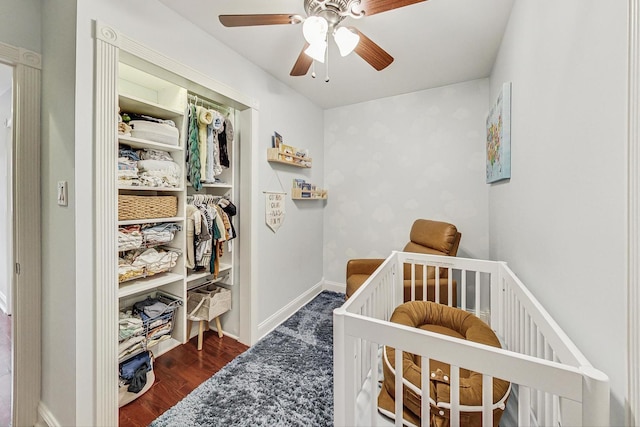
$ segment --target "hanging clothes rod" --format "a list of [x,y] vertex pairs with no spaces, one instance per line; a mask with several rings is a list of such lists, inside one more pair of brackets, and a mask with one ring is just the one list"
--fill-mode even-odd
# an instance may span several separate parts
[[214,101],[208,99],[196,94],[188,93],[188,100],[192,103],[210,108],[222,113],[231,114],[231,108],[218,103]]
[[218,196],[206,194],[196,194],[194,195],[188,195],[186,199],[188,204],[190,204],[194,202],[205,203],[217,203],[221,200],[224,199],[228,200],[227,197],[223,196]]

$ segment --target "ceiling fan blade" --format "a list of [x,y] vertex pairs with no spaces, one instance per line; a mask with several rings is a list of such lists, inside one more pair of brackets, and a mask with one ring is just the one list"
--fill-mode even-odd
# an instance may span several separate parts
[[354,51],[358,55],[362,58],[378,71],[382,70],[391,64],[395,59],[377,44],[370,39],[354,27],[349,27],[349,29],[355,32],[360,36],[360,40]]
[[302,76],[306,75],[313,61],[313,60],[310,56],[306,55],[304,51],[309,47],[309,43],[305,43],[305,44],[292,69],[290,73],[291,76]]
[[361,0],[360,6],[359,8],[364,12],[365,16],[368,16],[411,5],[417,3],[423,2],[428,0]]
[[291,14],[249,14],[247,15],[220,15],[219,19],[222,24],[227,27],[248,26],[269,25],[292,24],[297,24],[303,21],[299,15]]

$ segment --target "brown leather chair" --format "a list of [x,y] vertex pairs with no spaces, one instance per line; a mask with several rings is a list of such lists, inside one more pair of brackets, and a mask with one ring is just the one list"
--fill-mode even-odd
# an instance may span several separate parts
[[[419,219],[414,222],[410,232],[410,240],[402,251],[449,256],[455,256],[458,250],[461,234],[453,224],[423,219]],[[346,298],[350,297],[382,263],[384,259],[352,259],[347,262],[346,273]],[[437,280],[440,287],[440,303],[448,304],[448,286],[447,269],[440,270],[440,276]],[[434,268],[428,268],[427,275],[427,300],[435,302],[435,291],[436,281]],[[411,284],[410,279],[411,275],[410,266],[405,263],[404,272],[405,281],[404,288],[404,301],[410,300]],[[422,299],[422,271],[416,271],[416,299]],[[455,307],[457,295],[455,282],[452,291],[452,300]]]

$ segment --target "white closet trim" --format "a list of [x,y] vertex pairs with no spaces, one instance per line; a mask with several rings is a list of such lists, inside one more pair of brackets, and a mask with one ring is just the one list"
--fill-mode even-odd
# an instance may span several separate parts
[[[103,39],[96,39],[95,57],[95,115],[94,119],[95,139],[94,159],[95,225],[96,229],[95,242],[95,317],[95,363],[96,425],[118,425],[118,399],[117,358],[118,326],[117,265],[114,255],[117,251],[117,239],[115,233],[117,229],[117,198],[116,175],[117,153],[114,146],[118,136],[113,114],[107,113],[117,111],[117,89],[119,50],[116,46]],[[113,33],[114,37],[117,42],[117,33]]]
[[41,260],[40,240],[41,236],[40,219],[41,206],[40,191],[40,133],[41,56],[37,53],[0,42],[0,60],[14,67],[13,98],[14,124],[13,128],[14,176],[14,194],[13,198],[14,210],[14,260],[15,264],[12,287],[13,311],[12,333],[13,339],[13,425],[35,425],[37,418],[41,387]]
[[628,90],[629,94],[628,107],[628,257],[628,276],[627,280],[628,292],[628,305],[627,309],[628,335],[628,405],[626,417],[626,426],[637,426],[640,415],[640,76],[640,0],[629,0],[629,73]]
[[118,425],[117,384],[117,331],[118,309],[117,282],[117,224],[116,151],[113,143],[118,139],[113,111],[117,111],[118,62],[122,59],[134,66],[138,61],[154,68],[160,76],[167,72],[184,78],[188,81],[219,94],[222,102],[240,111],[242,122],[240,135],[241,157],[249,162],[241,161],[241,180],[242,185],[239,241],[242,259],[239,278],[241,323],[240,328],[240,342],[252,343],[257,340],[256,289],[251,277],[257,277],[253,261],[257,245],[252,244],[252,223],[256,221],[256,204],[250,203],[257,198],[257,185],[246,186],[242,183],[255,183],[256,178],[252,171],[257,169],[257,156],[253,141],[257,141],[257,101],[234,90],[125,36],[113,28],[94,20],[95,54],[95,115],[94,120],[95,142],[94,158],[95,172],[94,178],[95,258],[95,380],[95,425]]

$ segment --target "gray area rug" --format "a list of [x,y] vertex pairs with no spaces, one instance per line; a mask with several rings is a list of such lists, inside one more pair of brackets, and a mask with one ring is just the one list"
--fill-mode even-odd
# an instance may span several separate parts
[[151,423],[151,427],[206,426],[333,426],[333,326],[332,311],[344,303],[344,294],[324,291],[255,345],[232,361],[187,396],[180,402]]

